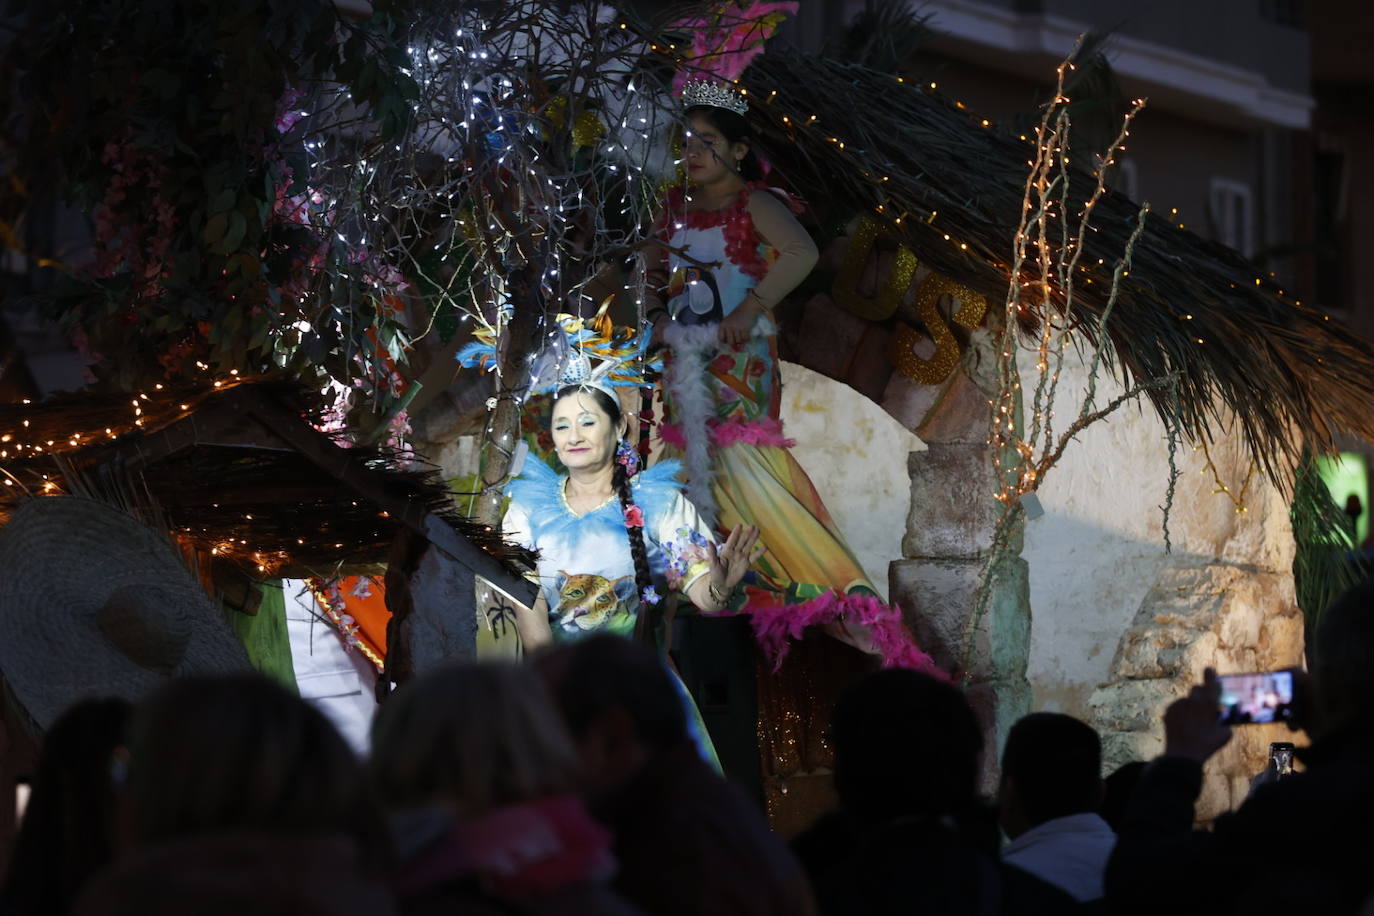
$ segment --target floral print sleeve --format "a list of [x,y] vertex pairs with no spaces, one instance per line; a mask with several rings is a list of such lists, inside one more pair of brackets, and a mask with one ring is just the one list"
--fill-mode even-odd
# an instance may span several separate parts
[[709,529],[693,505],[680,494],[675,496],[669,509],[660,521],[658,537],[665,561],[665,578],[669,587],[684,593],[696,580],[709,571],[710,563],[709,545],[715,543]]

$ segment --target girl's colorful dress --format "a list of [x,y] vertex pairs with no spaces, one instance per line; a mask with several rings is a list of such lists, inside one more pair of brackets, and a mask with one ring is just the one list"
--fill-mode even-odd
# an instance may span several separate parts
[[[816,680],[846,666],[815,658],[816,648],[805,650],[809,659],[785,665],[783,659],[808,628],[838,620],[866,625],[885,664],[916,668],[944,677],[911,638],[897,609],[883,603],[845,542],[806,473],[791,455],[780,417],[780,381],[775,326],[766,315],[760,318],[745,345],[721,348],[716,326],[742,304],[751,290],[769,308],[796,286],[814,264],[814,247],[781,198],[756,184],[742,190],[732,205],[720,211],[686,211],[681,190],[671,193],[658,236],[665,242],[669,322],[664,337],[671,351],[664,384],[669,421],[661,431],[666,444],[685,453],[691,500],[724,532],[739,524],[757,525],[767,552],[755,568],[756,584],[746,588],[743,606],[772,669],[759,671],[760,747],[770,810],[776,815],[788,791],[788,777],[829,763],[823,736],[830,705]],[[822,655],[839,645],[826,638],[820,650]]]
[[[546,602],[554,642],[566,642],[604,631],[631,638],[643,600],[637,589],[624,512],[618,496],[579,516],[568,503],[565,492],[566,479],[530,452],[519,475],[506,486],[510,502],[502,527],[505,538],[538,552],[537,573],[539,587]],[[670,590],[684,591],[710,568],[708,546],[715,541],[709,528],[684,494],[677,478],[679,463],[663,461],[631,479],[632,496],[642,515],[645,546],[656,595],[667,597]],[[719,767],[718,759],[693,701],[678,677],[673,677],[684,703],[691,735],[707,760]]]

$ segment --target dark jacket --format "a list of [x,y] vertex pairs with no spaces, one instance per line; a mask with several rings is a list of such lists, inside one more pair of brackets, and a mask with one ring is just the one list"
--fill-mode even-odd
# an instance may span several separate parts
[[803,873],[784,843],[771,832],[760,808],[703,762],[693,745],[685,744],[656,754],[629,783],[593,811],[613,831],[620,872],[614,884],[625,897],[655,916],[808,916],[816,911]]
[[905,916],[909,914],[938,914],[942,916],[1031,916],[1085,912],[1069,894],[1028,873],[1000,861],[995,852],[981,847],[966,830],[956,830],[948,820],[928,817],[906,817],[864,826],[838,811],[820,819],[815,826],[793,841],[810,874],[821,916]]
[[1130,805],[1107,871],[1107,896],[1115,910],[1124,913],[1195,912],[1213,914],[1269,912],[1355,913],[1374,890],[1374,729],[1369,722],[1332,734],[1297,755],[1307,770],[1257,789],[1236,811],[1219,817],[1210,832],[1193,831],[1194,804],[1202,785],[1202,768],[1195,762],[1177,758],[1158,758],[1147,767]]
[[398,819],[394,825],[400,866],[396,884],[403,916],[524,914],[528,916],[641,916],[640,911],[626,903],[607,884],[615,869],[610,833],[591,819],[578,799],[564,796],[504,807],[473,818],[459,818],[441,811],[424,812]]
[[73,916],[240,916],[393,916],[397,911],[386,883],[363,861],[355,843],[347,837],[330,835],[289,835],[242,832],[184,838],[138,849],[118,860],[89,883],[73,910]]

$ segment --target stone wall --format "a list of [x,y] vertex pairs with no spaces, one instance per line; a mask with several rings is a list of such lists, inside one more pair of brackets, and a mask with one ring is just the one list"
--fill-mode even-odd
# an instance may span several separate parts
[[[939,386],[919,386],[895,373],[889,382],[883,406],[914,425],[928,449],[907,459],[912,482],[906,537],[902,541],[902,559],[891,564],[892,597],[908,611],[911,626],[920,644],[942,667],[960,676],[984,727],[986,748],[997,749],[1012,723],[1031,709],[1032,695],[1026,676],[1032,621],[1027,563],[1021,556],[1021,529],[1012,531],[1012,549],[996,572],[986,610],[973,635],[972,652],[966,652],[967,634],[1001,508],[988,442],[988,404],[995,391],[996,356],[991,333],[982,329],[971,335],[959,367]],[[995,788],[995,754],[986,755],[982,785],[986,791]]]
[[[1028,673],[1037,709],[1063,710],[1093,723],[1104,736],[1107,769],[1156,754],[1162,747],[1161,711],[1212,666],[1223,672],[1268,670],[1302,662],[1302,619],[1295,604],[1291,571],[1294,548],[1283,495],[1260,474],[1253,473],[1239,438],[1223,435],[1209,450],[1217,472],[1210,470],[1203,450],[1182,444],[1177,457],[1181,470],[1169,523],[1173,552],[1165,554],[1162,511],[1168,480],[1167,437],[1151,406],[1126,407],[1081,434],[1038,492],[1046,515],[1026,524],[1024,556],[1030,567],[1031,640]],[[1245,726],[1210,765],[1199,816],[1209,817],[1238,803],[1254,773],[1262,768],[1269,741],[1292,739],[1285,726]],[[1087,371],[1075,362],[1064,370],[1055,420],[1062,429],[1075,414]],[[1109,379],[1099,392],[1099,404],[1120,393],[1120,385]],[[1245,504],[1244,513],[1219,488],[1217,477]]]

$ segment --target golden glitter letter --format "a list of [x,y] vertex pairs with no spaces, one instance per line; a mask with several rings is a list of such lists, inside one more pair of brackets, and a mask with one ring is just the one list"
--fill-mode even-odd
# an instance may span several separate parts
[[899,371],[920,384],[936,384],[947,378],[957,365],[961,355],[959,344],[947,325],[938,308],[939,299],[948,293],[960,303],[953,320],[962,327],[973,329],[980,324],[987,310],[986,300],[974,291],[942,275],[931,272],[922,282],[916,297],[917,313],[936,347],[936,353],[927,361],[917,357],[912,347],[921,339],[920,333],[905,323],[898,326],[892,340],[892,361]]
[[876,221],[865,214],[852,234],[841,266],[832,284],[831,295],[834,300],[851,313],[870,321],[881,321],[890,317],[897,309],[916,272],[918,261],[914,253],[903,247],[898,248],[886,282],[876,297],[861,295],[858,290],[860,278],[882,228]]

